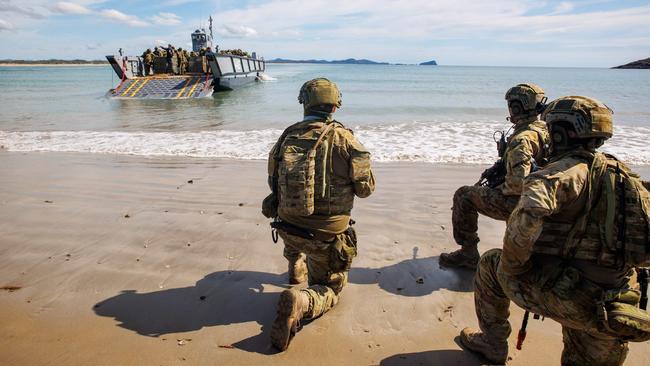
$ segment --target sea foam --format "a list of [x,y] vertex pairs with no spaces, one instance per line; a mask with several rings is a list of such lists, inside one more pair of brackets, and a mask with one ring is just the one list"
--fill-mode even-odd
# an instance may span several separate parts
[[[0,131],[0,146],[9,151],[73,152],[154,156],[175,156],[228,158],[253,160],[267,158],[268,152],[281,133],[281,129],[261,129],[248,131],[234,130],[224,130],[189,132],[129,132],[107,131],[46,131],[14,132]],[[372,153],[374,161],[388,162],[403,161],[438,163],[491,164],[496,158],[496,146],[492,137],[495,131],[503,129],[504,123],[487,122],[454,123],[450,122],[434,123],[411,122],[391,125],[363,125],[355,128],[355,134]],[[647,145],[650,127],[617,126],[614,138],[607,142],[603,150],[612,153],[624,161],[637,165],[650,165],[650,150]]]

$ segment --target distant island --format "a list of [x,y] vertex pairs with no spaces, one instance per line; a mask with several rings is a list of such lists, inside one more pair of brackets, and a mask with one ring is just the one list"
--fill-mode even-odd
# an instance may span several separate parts
[[307,60],[295,60],[279,58],[275,58],[277,59],[267,60],[267,63],[295,63],[318,64],[348,64],[371,65],[389,65],[389,63],[383,62],[378,62],[370,60],[364,59],[358,59],[350,58],[343,60],[334,60],[330,61],[326,60],[317,60],[313,59]]
[[104,60],[84,60],[80,59],[66,60],[58,59],[36,60],[27,60],[5,59],[0,60],[0,65],[99,65],[108,64],[108,62]]
[[427,66],[436,66],[438,65],[436,61],[434,60],[429,61],[420,63],[420,65]]
[[624,65],[613,67],[613,69],[650,69],[650,58],[645,58],[647,59],[644,59],[632,62],[629,63]]

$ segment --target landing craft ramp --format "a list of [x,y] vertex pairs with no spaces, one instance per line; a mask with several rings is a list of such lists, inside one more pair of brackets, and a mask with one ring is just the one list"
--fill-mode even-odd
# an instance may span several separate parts
[[141,78],[126,79],[117,87],[111,90],[107,93],[107,97],[117,99],[179,99],[202,98],[211,96],[214,91],[213,78],[208,75],[182,75],[184,76],[139,77]]

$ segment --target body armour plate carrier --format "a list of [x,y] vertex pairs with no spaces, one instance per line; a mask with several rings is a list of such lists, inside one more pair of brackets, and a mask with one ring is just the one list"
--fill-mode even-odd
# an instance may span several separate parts
[[280,148],[278,166],[278,185],[279,201],[278,212],[282,215],[288,215],[309,216],[314,214],[321,215],[332,215],[349,214],[352,208],[354,194],[351,182],[347,179],[334,175],[332,167],[333,138],[328,138],[329,133],[338,127],[343,127],[337,122],[323,123],[321,129],[301,129],[288,133]]
[[586,186],[588,193],[587,206],[581,215],[570,222],[558,220],[552,216],[544,224],[542,233],[532,249],[536,253],[592,261],[609,268],[638,267],[650,267],[650,241],[649,237],[650,221],[650,194],[638,176],[613,156],[601,153],[595,153],[590,168],[589,181]]

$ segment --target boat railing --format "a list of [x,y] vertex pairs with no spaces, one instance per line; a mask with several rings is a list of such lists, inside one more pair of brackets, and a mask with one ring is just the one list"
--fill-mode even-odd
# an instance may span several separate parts
[[[204,56],[189,57],[186,74],[212,74],[214,78],[227,77],[250,76],[250,74],[258,75],[265,71],[265,61],[263,60],[240,56],[209,53]],[[106,57],[116,74],[122,79],[132,79],[137,77],[150,76],[145,74],[144,61],[142,57],[136,56],[123,56],[111,55]],[[155,56],[152,67],[153,75],[175,74],[179,74],[177,57],[174,55],[171,61],[171,71],[166,57]]]
[[206,55],[215,77],[246,76],[251,73],[258,74],[265,71],[265,61],[263,60],[247,57],[235,55],[221,54],[209,54]]

